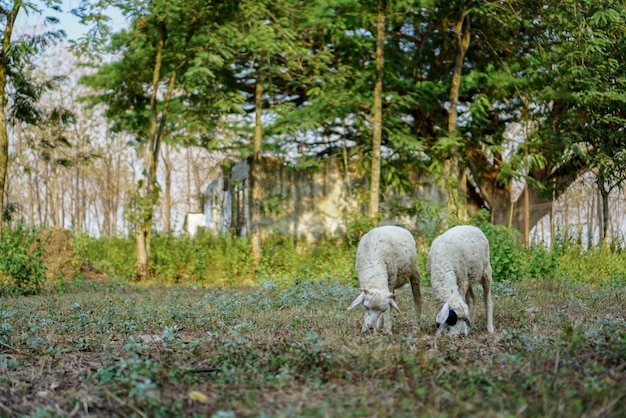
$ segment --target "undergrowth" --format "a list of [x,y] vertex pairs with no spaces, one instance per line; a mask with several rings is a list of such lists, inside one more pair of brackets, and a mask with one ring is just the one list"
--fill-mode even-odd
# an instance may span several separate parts
[[481,303],[468,338],[435,337],[436,304],[430,287],[423,287],[424,307],[420,333],[415,331],[410,288],[398,289],[398,305],[404,309],[394,317],[394,336],[360,334],[362,313],[345,310],[358,291],[353,285],[330,281],[305,280],[283,289],[268,282],[253,288],[216,287],[198,290],[191,287],[147,287],[102,282],[62,296],[53,292],[24,298],[16,297],[0,299],[0,414],[10,416],[251,416],[552,416],[622,416],[626,413],[623,382],[626,377],[626,293],[625,289],[540,279],[497,283],[494,290],[496,332],[488,335]]
[[[179,284],[203,286],[230,286],[253,285],[267,281],[281,287],[308,280],[333,280],[356,285],[358,281],[354,267],[357,242],[339,238],[326,238],[316,243],[295,240],[290,236],[273,233],[266,237],[263,244],[261,264],[257,267],[252,260],[250,242],[244,237],[215,237],[209,234],[201,234],[195,237],[163,235],[156,234],[153,238],[150,265],[155,284],[175,285]],[[523,247],[519,233],[512,229],[480,221],[476,224],[484,231],[490,241],[493,275],[494,281],[518,281],[526,279],[547,279],[620,285],[626,284],[626,253],[617,247],[610,251],[603,248],[583,249],[580,245],[561,243],[553,251],[542,245],[535,245],[528,249]],[[35,250],[36,232],[18,227],[6,231],[0,246],[0,294],[30,294],[39,292],[46,283],[46,272],[42,261],[46,251]],[[93,237],[78,235],[74,237],[76,256],[84,271],[95,271],[115,281],[132,282],[135,276],[135,241],[129,237]],[[418,262],[425,282],[430,281],[425,268],[430,241],[416,236],[418,245]],[[353,236],[359,235],[358,228],[354,226]],[[65,288],[72,285],[59,281]],[[86,278],[80,274],[76,280]]]
[[43,252],[34,245],[38,240],[36,230],[31,231],[20,224],[10,231],[4,233],[0,245],[0,294],[18,294],[25,295],[38,293],[46,279],[46,270],[42,261]]

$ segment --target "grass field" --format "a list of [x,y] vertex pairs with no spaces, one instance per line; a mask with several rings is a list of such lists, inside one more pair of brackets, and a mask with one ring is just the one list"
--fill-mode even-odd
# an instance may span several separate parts
[[494,283],[495,335],[486,333],[483,303],[479,297],[476,320],[468,338],[434,337],[436,306],[429,286],[423,286],[425,307],[420,331],[416,333],[409,286],[399,290],[398,303],[403,312],[394,317],[394,336],[360,335],[362,311],[345,311],[358,292],[357,288],[337,283],[306,281],[281,290],[268,283],[252,288],[143,287],[101,282],[86,284],[74,290],[27,297],[0,298],[0,416],[117,416],[316,417],[461,416],[510,417],[615,417],[626,415],[626,290],[620,285],[596,286],[537,280],[517,283]]

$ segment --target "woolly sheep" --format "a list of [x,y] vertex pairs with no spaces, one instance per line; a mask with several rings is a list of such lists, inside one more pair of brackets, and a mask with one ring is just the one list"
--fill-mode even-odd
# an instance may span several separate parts
[[381,226],[371,230],[363,236],[358,245],[355,266],[359,279],[361,293],[353,302],[347,310],[350,310],[361,304],[364,306],[364,320],[362,332],[371,331],[375,329],[386,334],[392,334],[391,309],[400,310],[396,302],[394,290],[410,282],[413,296],[414,306],[417,318],[417,330],[419,330],[419,322],[421,314],[422,303],[420,289],[421,274],[417,262],[415,241],[411,233],[406,229],[396,226]]
[[473,321],[474,309],[474,295],[471,285],[480,281],[483,288],[483,296],[487,320],[487,329],[489,333],[494,333],[493,318],[493,306],[491,296],[492,272],[490,261],[490,254],[489,243],[483,232],[476,227],[467,225],[452,227],[434,240],[429,251],[427,262],[427,269],[435,295],[441,307],[436,319],[438,336],[445,331],[451,335],[469,335],[469,324]]

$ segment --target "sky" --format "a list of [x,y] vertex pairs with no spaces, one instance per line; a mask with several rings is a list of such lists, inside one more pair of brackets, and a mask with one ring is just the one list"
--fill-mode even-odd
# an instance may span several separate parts
[[[71,14],[71,10],[79,6],[81,0],[63,0],[61,7],[63,13],[55,13],[49,10],[45,10],[41,15],[27,15],[21,10],[15,25],[15,34],[30,33],[37,33],[42,31],[43,27],[43,16],[54,16],[58,18],[60,22],[55,28],[65,30],[68,40],[77,39],[87,32],[88,27],[80,24],[78,18]],[[111,7],[109,15],[112,19],[111,24],[116,31],[126,26],[126,20],[117,9]],[[54,28],[45,28],[49,30]]]

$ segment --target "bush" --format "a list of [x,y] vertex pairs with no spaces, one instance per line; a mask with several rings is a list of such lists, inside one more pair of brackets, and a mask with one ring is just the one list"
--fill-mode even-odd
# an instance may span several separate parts
[[561,250],[561,254],[559,258],[561,262],[560,272],[562,277],[570,281],[590,283],[613,283],[622,286],[626,284],[626,254],[623,252],[611,252],[602,247],[596,247],[586,250],[579,246],[569,246]]
[[348,246],[357,247],[360,240],[368,231],[375,227],[379,219],[373,220],[365,215],[358,213],[357,214],[349,215],[344,219],[346,226],[346,238]]
[[345,283],[354,281],[356,277],[354,266],[355,249],[340,238],[327,238],[316,244],[305,242],[296,243],[293,237],[277,233],[267,236],[263,244],[263,254],[261,264],[257,272],[259,281],[271,281],[280,285],[286,285],[305,280],[332,279]]
[[80,257],[95,269],[100,271],[108,276],[112,278],[128,280],[133,278],[136,274],[135,242],[133,238],[127,237],[107,236],[96,238],[85,235],[80,235],[75,238],[75,250]]
[[521,235],[517,230],[499,225],[495,225],[485,221],[480,226],[490,242],[491,260],[494,281],[502,281],[506,280],[517,281],[526,278],[545,278],[554,277],[558,271],[559,261],[556,256],[542,245],[536,245],[527,250],[523,247]]
[[31,246],[37,242],[37,235],[35,230],[29,230],[19,224],[18,226],[10,230],[5,229],[3,235],[3,239],[0,245],[0,271],[4,277],[0,279],[2,286],[2,293],[21,294],[34,294],[39,292],[46,278],[46,270],[42,261],[43,251],[40,249],[30,250]]

